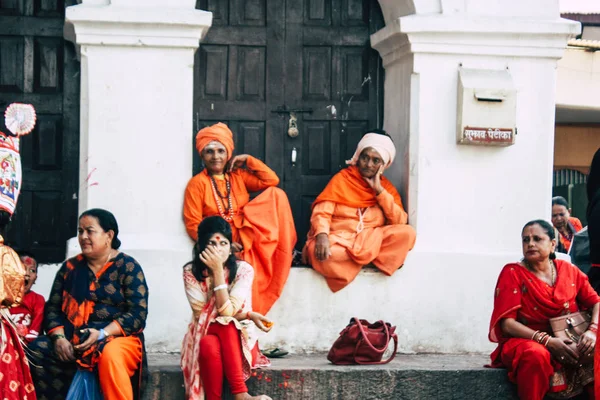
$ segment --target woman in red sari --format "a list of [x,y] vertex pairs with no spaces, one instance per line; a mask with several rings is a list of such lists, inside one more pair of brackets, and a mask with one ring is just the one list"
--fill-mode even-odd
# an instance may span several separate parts
[[583,227],[581,222],[578,218],[570,216],[571,209],[570,209],[567,200],[560,196],[552,197],[552,223],[559,233],[559,237],[558,238],[564,249],[564,251],[568,253],[575,233],[579,232]]
[[[591,399],[595,399],[593,389],[594,374],[592,364],[581,365],[580,356],[594,354],[600,298],[592,288],[586,276],[575,266],[565,261],[555,259],[554,253],[556,242],[552,225],[542,220],[535,220],[526,224],[522,232],[523,261],[507,264],[500,274],[495,292],[494,306],[488,338],[499,345],[491,355],[492,367],[507,367],[509,379],[517,384],[519,397],[524,400],[541,400],[547,395],[554,398],[571,398],[587,390]],[[570,348],[571,341],[552,337],[549,319],[581,310],[592,310],[592,319],[588,329],[581,337],[576,349]]]

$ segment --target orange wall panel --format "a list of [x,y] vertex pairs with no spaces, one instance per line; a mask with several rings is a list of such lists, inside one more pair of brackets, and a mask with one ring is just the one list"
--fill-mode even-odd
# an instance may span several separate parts
[[578,125],[557,125],[555,128],[554,169],[575,169],[587,174],[594,154],[600,146],[600,126],[596,125],[592,126]]

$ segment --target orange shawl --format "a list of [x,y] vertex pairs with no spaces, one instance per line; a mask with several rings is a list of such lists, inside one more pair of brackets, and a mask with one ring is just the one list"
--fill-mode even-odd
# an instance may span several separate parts
[[[333,177],[325,188],[313,203],[313,207],[317,204],[324,201],[329,201],[355,208],[363,208],[373,206],[377,204],[376,193],[368,184],[361,175],[360,172],[356,166],[351,166],[342,170]],[[384,189],[390,193],[397,193],[396,189],[388,179],[381,175],[381,183]],[[399,196],[393,196],[396,204],[401,205]]]

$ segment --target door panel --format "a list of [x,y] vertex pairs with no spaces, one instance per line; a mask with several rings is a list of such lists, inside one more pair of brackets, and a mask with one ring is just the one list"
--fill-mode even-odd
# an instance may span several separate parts
[[[309,226],[311,204],[333,175],[346,165],[344,161],[351,156],[360,137],[369,128],[380,127],[382,123],[382,92],[383,72],[378,54],[369,46],[369,35],[384,26],[378,2],[366,0],[201,0],[196,7],[213,11],[214,23],[198,52],[195,87],[195,130],[219,121],[227,123],[234,133],[237,154],[248,153],[265,161],[281,178],[281,186],[289,196],[298,232],[298,248],[302,248]],[[283,106],[293,109],[312,109],[311,113],[297,112],[299,136],[294,138],[287,136],[289,114],[272,112]],[[202,169],[199,157],[194,149],[194,174]],[[293,148],[297,151],[296,163],[290,162]]]
[[[0,0],[0,109],[4,109],[10,102],[24,102],[33,104],[37,112],[37,124],[32,133],[24,137],[20,142],[23,173],[23,186],[14,216],[7,233],[7,242],[16,247],[31,250],[40,262],[59,262],[64,260],[67,240],[76,235],[79,150],[79,64],[75,56],[74,46],[63,39],[64,9],[77,1],[45,0]],[[6,131],[2,117],[0,130]]]
[[[283,102],[283,48],[284,0],[269,1],[267,6],[266,0],[199,0],[196,8],[212,11],[214,22],[196,55],[195,95],[194,104],[196,119],[194,132],[206,126],[220,121],[228,124],[233,131],[237,154],[248,153],[264,161],[281,176],[282,166],[283,138],[281,134],[284,121],[270,112]],[[194,147],[194,174],[202,170],[200,159]]]
[[305,0],[286,3],[286,89],[285,98],[287,107],[306,110],[311,109],[312,113],[301,113],[297,115],[300,134],[297,138],[286,138],[285,150],[289,155],[294,147],[298,153],[298,162],[294,165],[288,162],[285,170],[284,185],[293,209],[299,239],[298,248],[302,246],[310,226],[311,204],[333,175],[346,166],[345,161],[351,157],[362,134],[370,128],[380,127],[382,123],[381,113],[383,72],[377,52],[370,48],[369,35],[383,26],[381,13],[376,2],[365,0]]

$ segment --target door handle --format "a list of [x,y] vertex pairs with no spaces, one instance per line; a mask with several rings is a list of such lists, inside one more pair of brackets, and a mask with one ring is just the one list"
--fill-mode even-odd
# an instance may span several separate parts
[[272,113],[286,114],[295,113],[306,113],[310,114],[314,112],[312,108],[300,109],[288,109],[286,105],[285,105],[277,107],[275,110],[271,110]]

